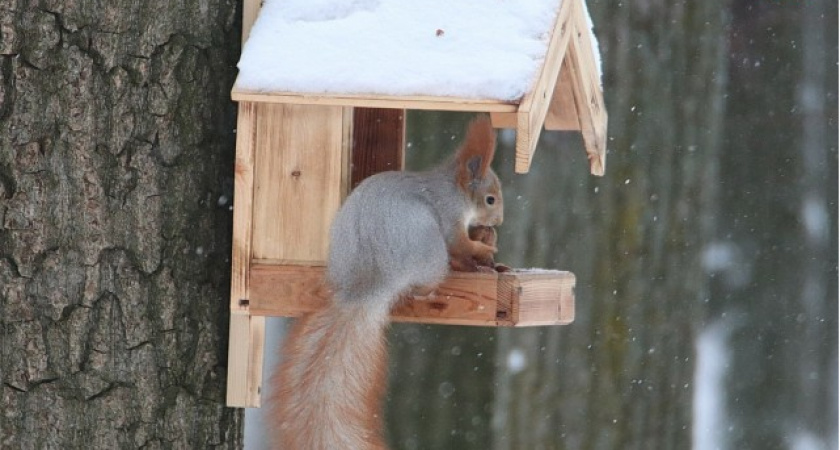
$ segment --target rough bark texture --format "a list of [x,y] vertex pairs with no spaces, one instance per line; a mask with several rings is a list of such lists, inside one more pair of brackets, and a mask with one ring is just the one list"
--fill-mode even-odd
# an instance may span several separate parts
[[154,2],[148,1],[45,1],[10,0],[0,4],[0,285],[2,412],[0,419],[0,448],[184,448],[237,447],[241,441],[241,414],[224,406],[230,237],[230,211],[234,111],[228,97],[239,47],[237,4],[231,0]]

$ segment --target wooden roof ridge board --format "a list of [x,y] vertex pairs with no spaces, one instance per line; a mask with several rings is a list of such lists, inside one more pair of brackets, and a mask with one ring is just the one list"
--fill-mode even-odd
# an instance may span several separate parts
[[[541,129],[581,131],[593,175],[603,175],[605,166],[607,115],[603,100],[599,71],[591,44],[593,37],[587,22],[584,0],[563,0],[560,5],[542,66],[529,89],[518,102],[455,96],[395,95],[333,93],[265,92],[240,89],[235,82],[231,95],[233,101],[385,108],[477,112],[489,112],[496,128],[514,128],[516,132],[515,157],[515,173],[528,173]],[[258,14],[259,4],[253,0],[245,0],[246,13],[243,36],[247,36],[251,25]]]

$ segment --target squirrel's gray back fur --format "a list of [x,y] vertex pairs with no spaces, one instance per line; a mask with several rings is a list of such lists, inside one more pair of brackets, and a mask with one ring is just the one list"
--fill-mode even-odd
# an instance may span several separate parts
[[354,189],[335,219],[332,227],[327,278],[336,293],[335,301],[356,301],[385,296],[394,296],[388,306],[413,287],[438,285],[448,272],[447,242],[453,234],[453,228],[465,222],[465,216],[471,209],[468,199],[456,185],[454,161],[448,161],[439,167],[425,172],[385,172],[369,177]]

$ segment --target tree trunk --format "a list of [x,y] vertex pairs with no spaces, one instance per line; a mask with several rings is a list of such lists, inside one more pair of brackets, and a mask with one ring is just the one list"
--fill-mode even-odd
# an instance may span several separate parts
[[236,2],[224,0],[205,2],[88,1],[80,2],[10,0],[0,5],[0,290],[2,329],[0,361],[4,410],[0,420],[0,448],[234,448],[241,444],[241,413],[224,406],[229,269],[234,110],[229,98],[240,41]]
[[728,440],[732,448],[837,448],[837,105],[837,1],[765,3],[741,0],[734,2],[730,60],[733,89],[730,100],[732,110],[727,125],[727,140],[722,162],[724,169],[723,225],[721,233],[740,256],[738,263],[748,274],[741,280],[719,280],[728,293],[716,310],[737,318],[732,324],[732,364],[727,381],[727,394],[731,420]]

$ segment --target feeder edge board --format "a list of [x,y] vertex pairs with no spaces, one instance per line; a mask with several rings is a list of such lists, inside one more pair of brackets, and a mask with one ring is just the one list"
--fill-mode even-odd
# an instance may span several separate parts
[[241,90],[235,87],[230,94],[233,101],[250,101],[268,103],[279,103],[380,108],[478,112],[517,112],[518,103],[508,102],[498,100],[474,98],[425,96],[420,95],[410,96],[398,96],[367,94],[309,94],[290,92],[260,92]]
[[593,175],[604,176],[606,161],[607,124],[608,118],[603,98],[600,76],[590,42],[592,38],[583,7],[578,3],[572,16],[575,32],[569,46],[569,52],[571,56],[568,60],[570,64],[573,90],[584,143],[590,162],[590,170]]
[[[551,271],[525,271],[494,274],[474,273],[453,273],[439,286],[434,295],[421,298],[406,298],[392,310],[392,320],[398,322],[483,326],[510,326],[565,325],[574,320],[574,293],[575,277],[571,272]],[[323,308],[328,304],[330,292],[324,281],[324,267],[269,265],[254,261],[251,271],[251,297],[249,303],[250,314],[257,316],[297,316]]]
[[566,56],[571,34],[574,28],[570,18],[578,2],[574,1],[562,1],[549,42],[545,59],[534,84],[525,95],[520,104],[517,115],[516,136],[515,172],[521,174],[528,172],[556,85],[562,62]]
[[227,382],[227,404],[233,406],[258,406],[262,366],[265,325],[265,317],[250,316],[247,311],[240,307],[240,301],[249,297],[249,276],[251,256],[251,219],[253,207],[253,175],[255,129],[249,126],[255,119],[256,105],[242,102],[239,106],[237,144],[234,172],[234,204],[233,229],[231,293],[231,313],[229,334],[228,367],[228,374],[243,374],[239,377],[229,376]]

